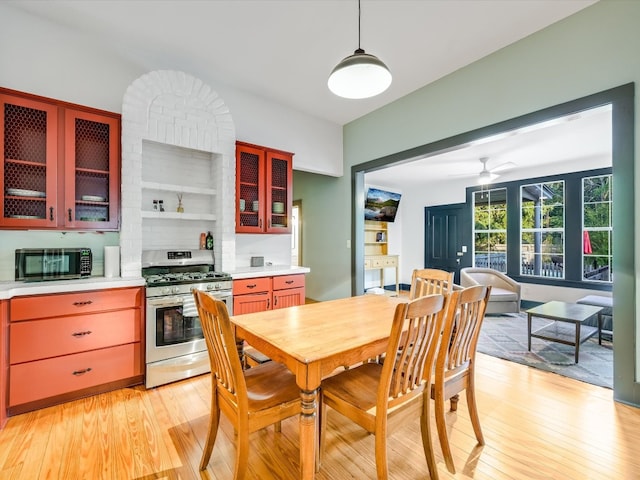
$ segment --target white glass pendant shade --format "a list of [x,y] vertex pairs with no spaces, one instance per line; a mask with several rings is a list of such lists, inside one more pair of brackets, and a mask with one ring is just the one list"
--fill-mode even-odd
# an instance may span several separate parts
[[352,99],[361,99],[375,96],[383,92],[390,86],[392,79],[392,75],[386,66],[380,59],[373,55],[367,54],[364,50],[359,48],[351,55],[345,58],[334,68],[329,77],[328,82],[329,89],[335,94],[341,97]]

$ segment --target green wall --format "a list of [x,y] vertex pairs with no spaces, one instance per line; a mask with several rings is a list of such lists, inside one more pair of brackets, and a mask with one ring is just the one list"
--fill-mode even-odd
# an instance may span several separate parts
[[[345,126],[344,131],[344,171],[349,172],[352,166],[483,127],[632,82],[640,82],[640,27],[640,1],[602,0],[593,6],[524,39]],[[305,265],[310,267],[307,296],[321,300],[351,295],[351,250],[346,246],[350,237],[352,180],[349,174],[337,179],[296,172],[294,176],[294,196],[303,200],[304,227],[303,250]],[[615,395],[618,400],[640,405],[640,388],[634,383],[636,364],[636,306],[635,281],[632,289],[620,301],[616,300]],[[633,235],[620,245],[634,258],[635,240]],[[638,199],[632,187],[623,195],[638,208]],[[638,266],[634,259],[632,275],[637,276]],[[638,139],[639,129],[636,122],[633,138]],[[421,234],[423,226],[415,226],[415,234]],[[638,174],[634,173],[633,184],[638,184]],[[635,159],[638,154],[636,140]]]

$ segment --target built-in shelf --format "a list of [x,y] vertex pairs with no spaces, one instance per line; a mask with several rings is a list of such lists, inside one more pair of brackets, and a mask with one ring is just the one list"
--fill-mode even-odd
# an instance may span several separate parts
[[186,186],[184,185],[170,184],[142,181],[140,186],[144,189],[163,191],[168,191],[172,192],[207,195],[215,195],[218,193],[215,189],[196,187]]
[[184,213],[172,212],[164,211],[166,212],[154,211],[142,211],[141,214],[142,218],[167,219],[206,221],[216,221],[216,215],[212,214],[202,214]]

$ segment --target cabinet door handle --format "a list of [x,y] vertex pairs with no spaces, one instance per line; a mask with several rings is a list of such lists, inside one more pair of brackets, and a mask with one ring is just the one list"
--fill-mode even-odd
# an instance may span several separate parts
[[50,221],[54,221],[54,207],[51,207],[49,208],[50,212]]
[[270,307],[270,299],[267,299],[267,311]]
[[70,207],[68,210],[68,219],[70,223],[72,220],[72,210]]
[[92,333],[92,331],[82,331],[80,332],[75,332],[71,334],[72,336],[76,337],[80,337],[88,335]]
[[273,303],[274,307],[277,306],[277,301],[278,297],[276,296],[274,296]]
[[89,301],[75,302],[73,304],[74,306],[79,307],[89,305],[93,303],[91,300],[87,300]]
[[71,373],[75,376],[80,376],[92,371],[92,368],[89,367],[81,370],[74,371]]
[[287,284],[292,284],[295,282],[292,280],[288,280],[284,282]]

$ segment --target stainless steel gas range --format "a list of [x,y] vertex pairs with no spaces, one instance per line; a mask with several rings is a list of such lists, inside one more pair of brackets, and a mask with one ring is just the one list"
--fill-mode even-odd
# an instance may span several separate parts
[[211,371],[209,359],[200,321],[192,293],[193,289],[203,290],[215,298],[225,301],[230,314],[232,314],[232,280],[229,274],[216,272],[213,254],[210,250],[151,250],[142,252],[142,274],[146,281],[146,387],[150,388]]

